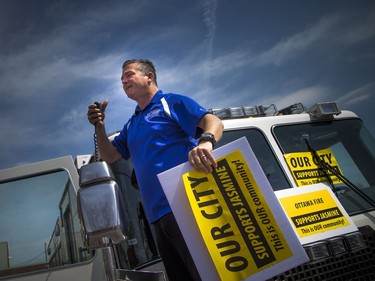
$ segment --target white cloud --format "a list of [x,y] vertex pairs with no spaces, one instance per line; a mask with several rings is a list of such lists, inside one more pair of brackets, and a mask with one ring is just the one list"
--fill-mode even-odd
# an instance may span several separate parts
[[[71,150],[84,144],[91,153],[93,127],[86,120],[87,106],[91,101],[109,99],[107,111],[107,131],[119,130],[134,111],[135,103],[127,98],[122,89],[119,78],[122,59],[145,56],[153,60],[157,67],[160,89],[185,94],[195,99],[204,106],[215,107],[275,103],[279,109],[301,101],[307,108],[317,101],[335,100],[338,82],[341,89],[352,89],[359,85],[356,79],[361,76],[361,81],[372,81],[367,70],[373,64],[374,52],[370,49],[375,32],[375,14],[364,13],[363,18],[355,18],[365,10],[358,5],[353,4],[353,14],[341,7],[326,9],[327,14],[342,11],[346,13],[325,16],[312,13],[303,19],[312,19],[310,26],[306,26],[306,20],[295,22],[298,32],[287,33],[290,29],[290,21],[280,21],[280,32],[287,35],[283,38],[275,38],[273,33],[263,33],[239,40],[233,35],[236,22],[250,24],[256,19],[257,28],[263,26],[265,18],[258,15],[241,18],[225,10],[226,4],[216,0],[193,1],[172,14],[166,13],[161,17],[154,17],[157,11],[171,11],[173,7],[181,8],[181,4],[171,0],[161,1],[140,0],[136,1],[111,1],[111,5],[96,0],[81,11],[75,8],[86,5],[79,1],[66,6],[61,2],[40,9],[44,19],[51,19],[57,8],[67,7],[63,14],[55,16],[49,26],[44,25],[42,35],[31,33],[38,30],[38,23],[31,19],[27,30],[19,29],[16,33],[12,28],[27,25],[21,19],[1,18],[0,32],[9,38],[0,50],[0,80],[3,105],[1,130],[1,147],[10,160],[18,150],[21,154],[18,158],[26,157],[22,148],[35,147],[37,156]],[[347,93],[339,99],[339,103],[367,105],[374,88],[373,82]],[[19,4],[11,4],[13,15],[19,15]],[[306,13],[306,8],[296,4],[294,12]],[[311,54],[318,60],[310,65],[305,63]],[[268,46],[260,46],[259,42],[271,41],[275,43]],[[362,58],[357,65],[352,69],[354,59]],[[229,41],[222,45],[218,43],[222,38]],[[249,8],[255,3],[241,3]],[[351,75],[355,70],[357,74],[362,71],[363,75]],[[14,43],[18,48],[10,50]],[[344,81],[343,77],[354,77]],[[7,13],[5,7],[1,14]]]
[[309,107],[317,102],[330,101],[330,97],[329,90],[324,87],[320,86],[314,86],[312,87],[304,88],[290,93],[283,96],[275,96],[270,98],[266,98],[265,103],[274,103],[278,109],[281,109],[299,102],[303,104],[304,106]]
[[39,140],[35,140],[35,134],[40,130],[40,126],[35,123],[30,123],[27,118],[19,121],[15,119],[13,115],[11,116],[2,116],[2,121],[0,124],[0,131],[2,132],[0,135],[0,146],[4,148],[4,152],[7,152],[6,144],[10,143],[12,145],[21,143],[27,140],[31,143],[34,139],[36,143]]
[[364,102],[369,99],[374,95],[375,86],[375,82],[373,82],[362,86],[347,93],[338,99],[338,103],[342,105],[347,107],[355,105]]
[[295,57],[298,53],[307,49],[311,47],[316,43],[322,41],[327,35],[336,23],[337,23],[338,19],[336,16],[332,16],[328,17],[324,17],[313,26],[299,33],[295,34],[288,38],[279,42],[274,46],[270,49],[260,54],[255,58],[254,63],[257,65],[262,66],[270,64],[280,65],[291,58]]
[[347,30],[344,31],[341,37],[342,42],[352,44],[356,44],[374,37],[375,35],[375,12],[371,12],[368,16],[364,16],[364,17],[360,22],[350,25]]
[[[0,68],[0,84],[4,93],[12,93],[12,99],[18,98],[23,99],[29,96],[37,98],[41,95],[52,95],[65,87],[70,86],[81,78],[112,79],[115,70],[118,76],[120,55],[116,54],[105,55],[90,60],[90,55],[102,38],[108,35],[106,29],[108,24],[119,23],[123,24],[134,20],[147,1],[137,1],[137,5],[128,5],[125,10],[122,3],[110,5],[104,5],[100,8],[88,6],[85,10],[74,10],[67,14],[68,18],[59,25],[52,23],[48,33],[44,34],[35,34],[34,38],[43,38],[39,40],[26,40],[30,35],[22,32],[14,37],[14,30],[8,30],[13,36],[12,42],[23,47],[10,53],[0,52],[1,63]],[[48,10],[52,13],[56,13],[52,3]]]

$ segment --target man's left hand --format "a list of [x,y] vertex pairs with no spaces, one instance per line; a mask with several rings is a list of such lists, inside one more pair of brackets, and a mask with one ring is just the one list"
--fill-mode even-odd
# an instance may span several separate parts
[[217,163],[212,154],[212,143],[210,142],[201,142],[201,143],[189,152],[189,161],[192,166],[197,170],[201,172],[208,173],[212,173],[213,169],[217,167]]

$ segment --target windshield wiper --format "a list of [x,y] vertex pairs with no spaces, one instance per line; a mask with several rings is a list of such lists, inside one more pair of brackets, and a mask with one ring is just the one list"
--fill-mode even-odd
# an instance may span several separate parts
[[309,137],[309,135],[303,133],[302,138],[305,142],[309,150],[317,160],[319,165],[321,166],[323,172],[327,179],[329,184],[330,184],[333,191],[336,195],[337,197],[337,192],[332,180],[328,172],[330,172],[334,175],[340,180],[351,190],[359,196],[368,203],[371,207],[375,208],[375,201],[373,200],[367,195],[362,191],[358,187],[342,174],[328,163],[321,159],[317,152],[313,147],[310,142]]

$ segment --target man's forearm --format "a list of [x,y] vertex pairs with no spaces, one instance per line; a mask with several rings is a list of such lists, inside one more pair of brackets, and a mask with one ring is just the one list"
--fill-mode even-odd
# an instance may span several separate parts
[[220,119],[215,116],[211,114],[206,114],[201,120],[199,125],[203,130],[205,132],[209,132],[213,134],[214,135],[217,142],[220,141],[221,138],[223,134],[223,125]]
[[98,146],[100,154],[102,159],[108,163],[112,163],[118,160],[121,156],[114,146],[112,144],[108,138],[106,132],[104,125],[102,126],[97,126],[96,130]]

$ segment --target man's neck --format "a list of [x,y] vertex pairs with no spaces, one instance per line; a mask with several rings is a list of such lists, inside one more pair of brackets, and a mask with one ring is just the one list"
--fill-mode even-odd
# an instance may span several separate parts
[[158,89],[155,85],[151,85],[148,89],[148,90],[145,95],[143,95],[138,101],[137,99],[137,103],[140,109],[143,110],[150,102],[156,93],[157,93]]

